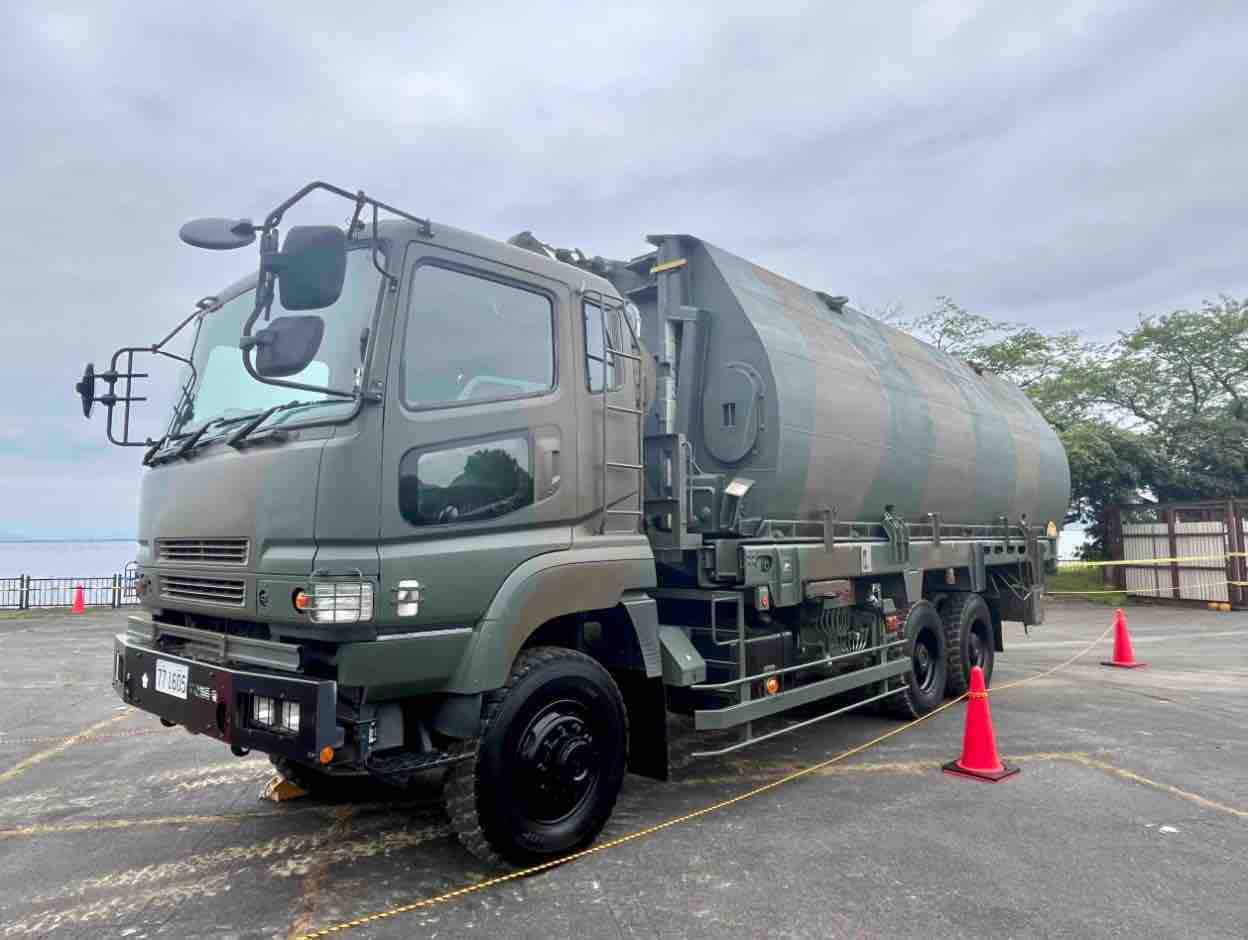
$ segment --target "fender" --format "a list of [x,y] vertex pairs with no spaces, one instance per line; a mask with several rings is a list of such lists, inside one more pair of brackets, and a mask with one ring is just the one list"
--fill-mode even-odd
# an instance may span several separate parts
[[657,613],[652,599],[639,592],[657,585],[653,555],[648,540],[642,535],[622,534],[577,539],[569,550],[540,554],[519,565],[505,580],[476,629],[447,691],[472,694],[504,686],[517,653],[535,630],[552,618],[591,610],[610,609],[622,603],[633,624],[649,676],[661,675],[657,635]]

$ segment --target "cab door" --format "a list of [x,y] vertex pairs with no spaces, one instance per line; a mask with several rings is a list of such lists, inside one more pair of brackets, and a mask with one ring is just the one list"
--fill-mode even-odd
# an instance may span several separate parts
[[[576,453],[570,296],[567,285],[495,260],[412,242],[399,299],[387,378],[382,480],[380,632],[471,625],[479,619],[510,571],[532,556],[570,547],[572,521],[576,513],[576,468],[567,456]],[[400,581],[419,582],[418,605],[405,604],[401,620],[395,593]]]

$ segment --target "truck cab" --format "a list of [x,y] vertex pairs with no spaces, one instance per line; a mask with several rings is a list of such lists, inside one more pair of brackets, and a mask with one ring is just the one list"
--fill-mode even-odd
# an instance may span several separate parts
[[[148,442],[141,488],[136,589],[143,607],[116,642],[113,683],[123,700],[236,749],[263,751],[304,781],[363,770],[400,785],[414,773],[455,763],[454,745],[478,732],[484,694],[505,684],[517,655],[539,628],[566,633],[590,615],[631,633],[625,600],[653,625],[654,557],[640,527],[639,457],[644,368],[624,304],[609,282],[557,260],[462,231],[400,219],[346,237],[343,284],[332,304],[315,309],[285,290],[251,327],[259,277],[248,278],[215,295],[197,311],[177,399],[162,440]],[[312,348],[312,355],[255,371],[265,351],[292,341]],[[249,366],[239,338],[258,335],[256,363]],[[603,447],[629,459],[603,473]],[[632,656],[632,635],[620,648]]]

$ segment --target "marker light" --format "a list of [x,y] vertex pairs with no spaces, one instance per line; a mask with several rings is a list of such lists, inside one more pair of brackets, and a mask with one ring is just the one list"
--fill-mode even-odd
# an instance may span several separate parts
[[419,612],[419,604],[422,597],[421,583],[417,580],[399,580],[396,589],[396,615],[400,617],[409,617],[416,616]]
[[770,592],[768,586],[761,586],[757,588],[756,599],[756,606],[758,610],[766,611],[770,609],[771,603]]

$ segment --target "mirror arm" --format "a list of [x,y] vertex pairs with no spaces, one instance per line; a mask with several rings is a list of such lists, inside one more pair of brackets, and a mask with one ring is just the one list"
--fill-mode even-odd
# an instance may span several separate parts
[[388,291],[392,293],[398,290],[398,278],[390,273],[378,263],[377,257],[379,243],[378,220],[378,208],[375,201],[372,206],[372,235],[371,258],[374,267],[386,281]]
[[313,181],[303,187],[269,213],[261,230],[267,232],[280,224],[284,212],[314,191],[323,190],[347,199],[359,205],[366,203],[372,205],[375,209],[380,209],[417,224],[420,228],[420,235],[431,238],[433,234],[430,220],[418,217],[368,196],[361,190],[354,193],[322,181]]
[[326,387],[315,386],[261,376],[256,370],[252,361],[251,350],[263,342],[261,338],[250,333],[260,314],[260,303],[258,298],[256,307],[245,323],[243,336],[240,338],[239,345],[245,370],[253,379],[264,384],[332,395],[347,399],[355,399],[359,395],[355,392],[346,392]]
[[246,370],[252,378],[264,384],[336,396],[346,399],[354,399],[358,397],[358,392],[347,392],[326,387],[310,385],[265,377],[258,374],[251,360],[250,347],[242,349],[243,364]]

